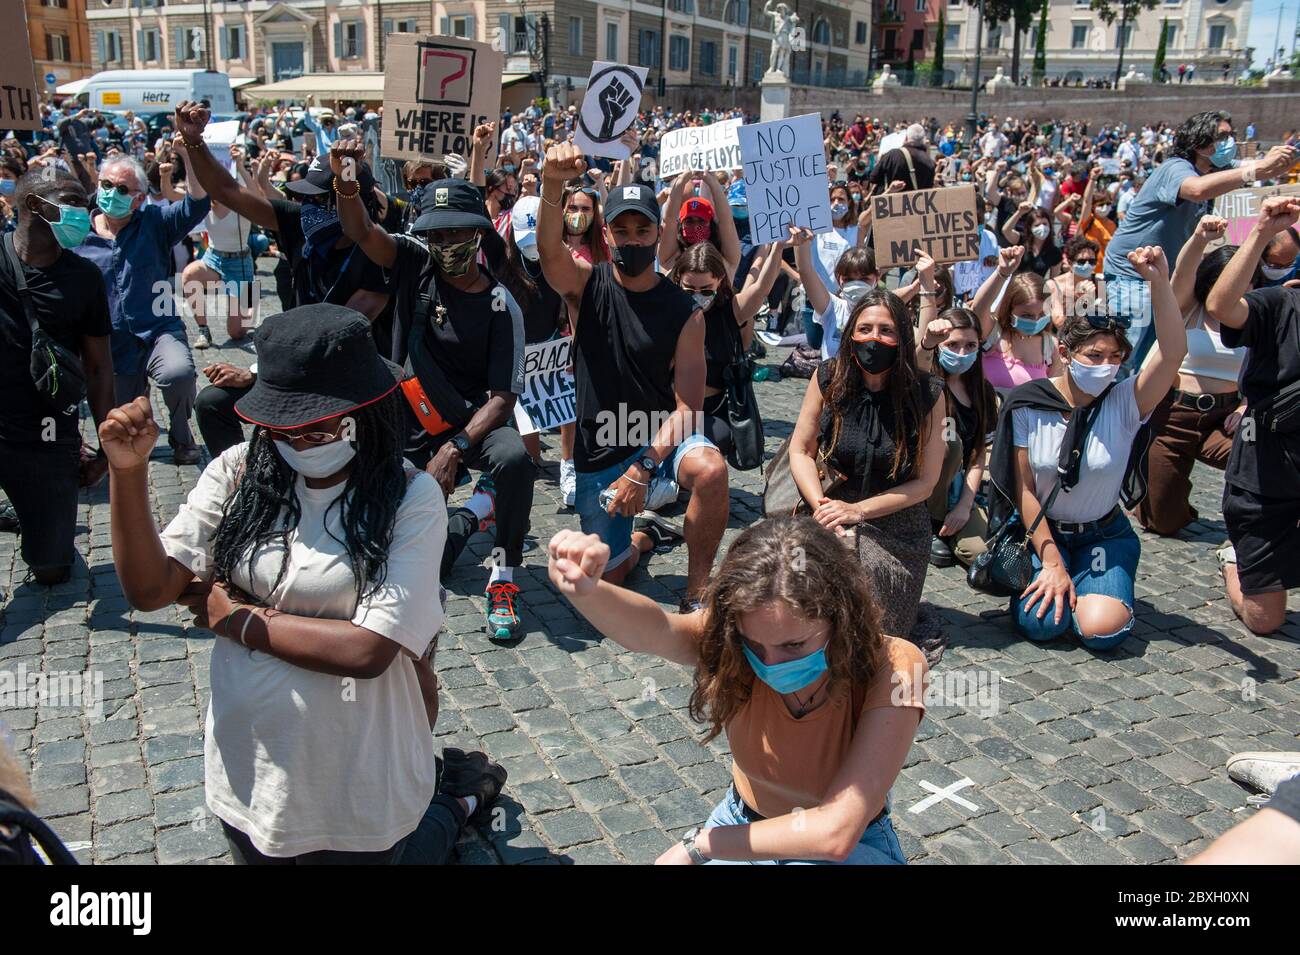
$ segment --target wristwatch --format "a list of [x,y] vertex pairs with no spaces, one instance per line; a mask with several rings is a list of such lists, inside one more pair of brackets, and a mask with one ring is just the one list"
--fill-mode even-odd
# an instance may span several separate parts
[[642,456],[638,459],[637,464],[646,472],[648,476],[653,476],[659,468],[659,462],[647,454]]
[[450,442],[458,451],[463,457],[467,454],[471,446],[469,439],[462,433],[454,436]]
[[700,827],[697,826],[684,833],[681,839],[681,844],[686,851],[692,863],[698,865],[706,864],[709,860],[698,849],[695,844],[696,839],[701,831]]

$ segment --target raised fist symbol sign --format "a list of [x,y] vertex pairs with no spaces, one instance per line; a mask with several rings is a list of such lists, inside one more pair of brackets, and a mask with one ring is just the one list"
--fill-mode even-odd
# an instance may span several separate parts
[[618,78],[614,78],[598,93],[598,103],[603,117],[597,139],[608,141],[614,139],[616,126],[627,112],[633,101],[633,95]]

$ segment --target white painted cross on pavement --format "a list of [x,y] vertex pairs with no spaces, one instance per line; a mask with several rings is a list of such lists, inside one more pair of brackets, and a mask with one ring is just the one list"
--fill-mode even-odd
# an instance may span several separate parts
[[942,800],[950,800],[972,811],[978,811],[979,807],[975,804],[954,794],[958,791],[974,785],[973,779],[963,778],[942,789],[934,784],[923,780],[919,783],[920,787],[933,794],[923,799],[908,810],[917,815]]

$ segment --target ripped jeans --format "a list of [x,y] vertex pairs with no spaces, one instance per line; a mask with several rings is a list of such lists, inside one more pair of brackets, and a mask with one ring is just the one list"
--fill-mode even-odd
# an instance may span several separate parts
[[[1129,621],[1113,634],[1085,637],[1080,633],[1072,612],[1066,608],[1059,623],[1054,620],[1054,609],[1050,604],[1042,619],[1037,617],[1042,597],[1028,613],[1025,609],[1026,598],[1012,598],[1011,612],[1017,631],[1034,642],[1045,642],[1055,639],[1072,627],[1086,647],[1097,650],[1109,649],[1123,642],[1133,627],[1134,582],[1141,549],[1140,541],[1132,529],[1128,518],[1122,510],[1100,527],[1077,533],[1068,533],[1054,528],[1052,532],[1063,562],[1074,582],[1076,596],[1099,595],[1117,599],[1129,609]],[[1035,578],[1043,565],[1035,553],[1033,560]]]

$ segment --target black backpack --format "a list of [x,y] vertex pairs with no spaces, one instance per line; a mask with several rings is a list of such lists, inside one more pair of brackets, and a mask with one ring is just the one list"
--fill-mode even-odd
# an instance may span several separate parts
[[77,861],[46,823],[20,803],[6,791],[0,788],[0,865],[40,865],[45,864],[32,845],[32,839],[36,841],[52,864],[59,865],[78,865]]

